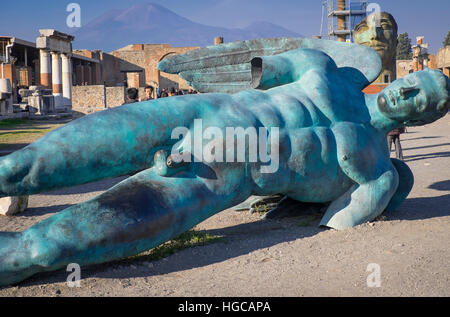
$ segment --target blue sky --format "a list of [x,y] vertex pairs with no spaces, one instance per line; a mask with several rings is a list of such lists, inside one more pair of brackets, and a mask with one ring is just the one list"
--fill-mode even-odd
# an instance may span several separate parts
[[[65,23],[67,15],[66,8],[69,3],[74,2],[80,4],[82,12],[82,24],[86,23],[110,9],[125,9],[134,4],[151,2],[160,4],[177,13],[196,22],[214,26],[233,27],[242,27],[256,21],[266,21],[280,25],[298,33],[308,36],[320,34],[321,6],[322,0],[127,0],[26,0],[16,0],[14,1],[2,1],[2,16],[0,20],[0,35],[11,35],[33,41],[38,34],[38,28],[53,28],[70,32]],[[389,12],[395,17],[399,26],[399,33],[408,32],[414,43],[416,36],[423,35],[430,46],[430,50],[433,54],[442,46],[442,42],[450,28],[450,0],[376,0],[382,10]]]

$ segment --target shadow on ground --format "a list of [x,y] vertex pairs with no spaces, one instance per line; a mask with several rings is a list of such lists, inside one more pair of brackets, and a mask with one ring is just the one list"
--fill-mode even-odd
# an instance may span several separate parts
[[[408,148],[404,148],[403,151],[415,150],[420,149],[431,148],[438,147],[449,146],[450,144],[450,143],[441,143],[443,144],[438,144],[430,145],[415,147]],[[432,154],[436,154],[438,153],[434,153]]]
[[423,137],[410,138],[402,140],[400,141],[406,141],[404,142],[408,141],[415,140],[425,139],[429,139],[442,138],[442,136],[421,136]]
[[[82,278],[98,278],[118,279],[148,277],[155,275],[167,274],[210,265],[248,254],[252,252],[279,244],[313,236],[328,229],[318,228],[319,220],[307,227],[299,226],[297,217],[286,220],[262,220],[219,229],[204,231],[209,234],[224,237],[221,241],[213,244],[185,249],[172,255],[166,260],[154,261],[155,265],[152,269],[142,265],[140,270],[133,269],[130,265],[141,265],[144,261],[138,259],[133,261],[127,260],[117,261],[105,264],[93,265],[82,269]],[[19,284],[22,287],[65,282],[69,273],[64,270],[53,272],[40,273]]]
[[400,206],[398,210],[384,213],[388,220],[422,220],[432,218],[450,216],[450,194],[435,197],[431,197],[415,198],[406,199],[404,203]]
[[59,212],[73,205],[74,204],[66,204],[62,205],[55,205],[51,206],[37,207],[27,208],[24,212],[20,214],[20,217],[36,217],[43,216],[47,214]]
[[43,193],[43,195],[68,195],[83,194],[100,191],[104,191],[109,189],[114,186],[128,177],[129,176],[121,176],[123,177],[118,177],[95,182],[76,186],[52,191],[51,192]]
[[[428,188],[437,190],[442,191],[450,191],[450,180],[444,180],[446,181],[442,181],[431,184]],[[450,206],[449,207],[450,209]]]
[[441,158],[444,157],[450,157],[450,152],[436,152],[432,153],[422,154],[416,155],[404,156],[404,160],[405,162],[409,162],[427,159]]
[[29,145],[29,143],[3,143],[1,144],[0,145],[0,157],[8,155],[25,147]]

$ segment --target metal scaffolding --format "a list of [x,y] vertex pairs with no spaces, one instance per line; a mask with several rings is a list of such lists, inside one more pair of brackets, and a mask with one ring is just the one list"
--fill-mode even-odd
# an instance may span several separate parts
[[[353,31],[355,27],[367,14],[368,0],[341,1],[341,5],[345,7],[341,7],[337,4],[338,0],[325,0],[323,5],[327,7],[328,25],[328,39],[345,38],[346,41],[350,40],[353,43]],[[345,20],[344,25],[338,25],[338,19]]]

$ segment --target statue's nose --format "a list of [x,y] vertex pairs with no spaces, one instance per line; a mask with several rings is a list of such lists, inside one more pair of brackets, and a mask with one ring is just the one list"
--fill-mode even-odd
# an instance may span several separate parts
[[369,28],[370,39],[373,40],[371,41],[380,39],[380,29],[381,28],[377,27],[375,20],[373,24]]

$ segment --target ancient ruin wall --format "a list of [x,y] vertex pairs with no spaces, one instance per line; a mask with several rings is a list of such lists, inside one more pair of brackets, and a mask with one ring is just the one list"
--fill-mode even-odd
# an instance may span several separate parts
[[119,106],[125,103],[125,94],[124,87],[106,87],[106,106],[107,108],[111,108]]
[[87,114],[103,110],[105,109],[105,90],[103,85],[91,85],[87,86],[73,86],[72,95],[72,110],[80,113]]

